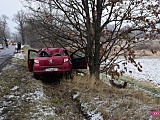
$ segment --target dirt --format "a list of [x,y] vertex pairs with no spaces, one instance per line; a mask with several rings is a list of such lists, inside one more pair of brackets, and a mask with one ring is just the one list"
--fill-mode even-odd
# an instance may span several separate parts
[[71,93],[65,85],[53,76],[49,78],[45,77],[40,78],[43,80],[38,80],[34,79],[32,73],[28,72],[27,67],[27,61],[14,58],[12,58],[12,59],[2,71],[0,74],[0,90],[1,88],[0,97],[0,120],[29,120],[27,119],[34,120],[84,120],[85,118],[80,112],[76,102],[72,101],[71,97]]

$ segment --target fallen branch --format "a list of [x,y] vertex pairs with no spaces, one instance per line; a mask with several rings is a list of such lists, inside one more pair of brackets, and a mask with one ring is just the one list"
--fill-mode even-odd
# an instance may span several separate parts
[[113,81],[115,80],[109,80],[110,84],[115,87],[118,88],[125,88],[127,86],[127,82],[124,82],[122,86],[122,84],[118,84]]

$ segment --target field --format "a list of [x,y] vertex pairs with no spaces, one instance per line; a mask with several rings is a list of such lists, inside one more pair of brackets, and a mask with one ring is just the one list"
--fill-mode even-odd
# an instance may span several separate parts
[[[136,59],[136,62],[139,62],[141,64],[142,68],[142,72],[139,72],[136,67],[135,67],[131,64],[129,64],[127,65],[128,69],[129,70],[124,74],[127,76],[129,76],[135,78],[137,80],[150,82],[154,84],[159,87],[160,87],[160,73],[159,75],[160,71],[160,59],[158,58],[152,58],[146,59],[148,58],[144,58],[142,59]],[[132,71],[132,73],[128,72],[129,71]]]

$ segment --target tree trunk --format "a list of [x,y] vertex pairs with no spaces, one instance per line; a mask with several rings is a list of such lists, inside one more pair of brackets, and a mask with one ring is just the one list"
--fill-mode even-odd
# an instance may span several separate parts
[[20,28],[21,32],[22,44],[23,46],[25,43],[25,39],[24,26],[23,21],[20,21]]
[[25,42],[25,39],[24,30],[22,30],[22,35],[21,33],[22,39],[22,43],[24,46]]
[[90,75],[94,75],[98,81],[99,79],[100,70],[99,72],[100,66],[100,61],[99,63],[100,54],[100,43],[98,41],[100,40],[97,40],[96,44],[99,46],[94,47],[97,49],[92,48],[92,46],[90,45],[87,46],[87,50],[88,62]]
[[[88,43],[88,45],[87,45],[87,51],[86,51],[87,52],[87,57],[88,57],[88,66],[89,66],[89,72],[90,72],[90,75],[93,75],[95,72],[94,72],[95,71],[95,66],[94,66],[94,56],[93,56],[93,48],[92,48],[91,42]],[[91,40],[90,40],[91,41]]]

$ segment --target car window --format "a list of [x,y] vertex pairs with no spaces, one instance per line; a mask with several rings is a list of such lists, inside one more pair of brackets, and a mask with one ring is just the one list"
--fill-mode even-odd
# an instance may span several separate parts
[[63,54],[57,53],[57,54],[52,55],[54,56],[63,56]]
[[64,56],[69,56],[68,52],[65,50],[64,51]]
[[84,52],[80,51],[77,51],[77,52],[73,54],[73,58],[78,58],[85,57],[85,56]]
[[50,56],[47,52],[43,51],[42,51],[39,53],[39,57],[50,57]]
[[30,51],[30,57],[29,55],[30,59],[34,59],[37,55],[37,53],[33,51]]
[[69,56],[68,52],[65,50],[60,53],[56,53],[52,55],[54,56]]

